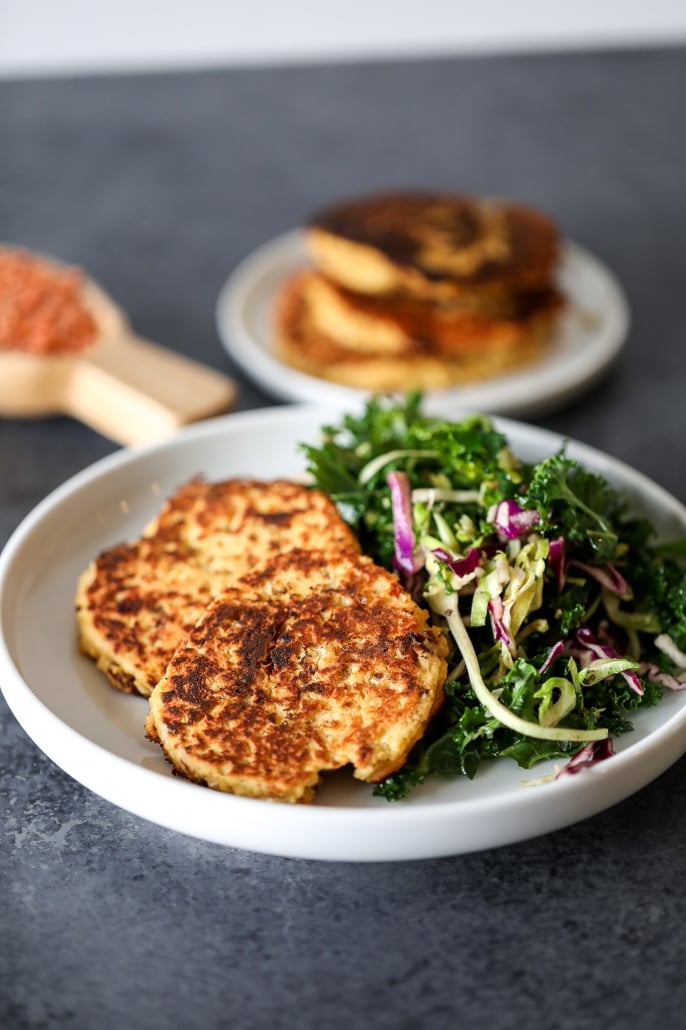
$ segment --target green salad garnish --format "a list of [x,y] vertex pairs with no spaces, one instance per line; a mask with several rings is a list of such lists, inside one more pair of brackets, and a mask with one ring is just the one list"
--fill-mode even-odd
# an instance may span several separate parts
[[319,445],[303,445],[313,482],[332,497],[369,556],[394,572],[450,639],[451,651],[445,703],[403,767],[375,788],[375,793],[396,801],[431,775],[474,775],[483,760],[509,756],[526,770],[542,759],[566,759],[559,776],[613,755],[612,738],[631,730],[630,713],[658,703],[664,689],[686,689],[686,541],[658,545],[652,524],[630,512],[625,500],[609,482],[560,451],[535,464],[527,464],[511,451],[507,439],[486,416],[471,416],[456,423],[422,414],[420,394],[411,394],[402,402],[381,396],[370,399],[362,413],[345,415],[339,425],[324,427]]

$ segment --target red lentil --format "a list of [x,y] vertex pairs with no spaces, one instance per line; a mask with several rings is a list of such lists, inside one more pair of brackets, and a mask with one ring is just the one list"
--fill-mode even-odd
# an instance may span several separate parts
[[0,350],[11,349],[38,355],[62,354],[83,350],[94,343],[96,336],[96,325],[93,317],[79,297],[83,282],[83,273],[75,268],[59,267],[23,251],[0,248]]

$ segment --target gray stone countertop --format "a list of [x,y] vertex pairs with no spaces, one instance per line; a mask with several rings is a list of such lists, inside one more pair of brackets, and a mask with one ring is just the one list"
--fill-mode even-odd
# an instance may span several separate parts
[[[633,324],[621,360],[605,380],[571,406],[533,420],[626,460],[686,502],[684,270],[686,266],[686,51],[639,51],[263,69],[0,84],[0,238],[84,265],[126,309],[138,333],[240,378],[242,409],[276,403],[233,369],[217,338],[213,309],[221,284],[243,256],[331,199],[390,186],[442,188],[514,196],[550,211],[568,236],[593,251],[614,270],[629,296]],[[148,824],[92,794],[44,758],[0,701],[1,766],[0,901],[0,1025],[9,1028],[160,1028],[165,1026],[398,1030],[684,1026],[686,939],[686,765],[682,759],[653,783],[607,812],[543,838],[468,856],[387,864],[317,863],[225,849]],[[72,474],[116,449],[115,444],[67,418],[0,422],[0,545],[38,501]]]

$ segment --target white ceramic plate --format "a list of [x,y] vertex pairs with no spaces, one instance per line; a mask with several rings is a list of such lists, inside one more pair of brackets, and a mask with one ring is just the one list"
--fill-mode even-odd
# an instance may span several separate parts
[[[189,427],[168,442],[140,451],[120,451],[74,477],[46,498],[16,531],[0,558],[0,683],[12,711],[32,739],[56,764],[102,797],[144,818],[196,837],[259,852],[329,860],[399,860],[454,854],[506,844],[554,830],[601,811],[631,794],[662,772],[686,750],[686,692],[668,694],[660,705],[635,719],[636,732],[619,739],[617,756],[575,776],[536,787],[521,786],[531,776],[509,761],[491,763],[473,780],[430,781],[404,802],[393,804],[372,797],[371,787],[355,782],[346,771],[327,776],[313,806],[297,806],[233,797],[173,777],[158,747],[144,739],[145,700],[113,691],[92,663],[77,652],[73,605],[77,577],[94,555],[114,543],[137,536],[168,494],[193,475],[202,474],[212,479],[245,474],[262,477],[297,476],[304,472],[297,442],[317,440],[319,427],[336,416],[329,410],[296,405],[240,414]],[[568,452],[620,484],[636,507],[652,517],[665,538],[686,533],[686,509],[653,483],[622,465],[586,447],[571,445]],[[561,439],[532,427],[498,420],[517,452],[529,460],[554,452]]]
[[[569,402],[597,381],[617,357],[627,337],[630,310],[617,280],[601,262],[576,244],[565,242],[558,280],[570,303],[553,340],[548,355],[536,365],[481,382],[432,392],[443,403],[451,403],[465,410],[520,416],[538,414]],[[271,395],[281,399],[346,406],[359,400],[363,391],[322,380],[294,369],[283,363],[274,353],[272,325],[275,293],[284,279],[307,262],[302,233],[296,229],[258,248],[237,267],[219,294],[216,316],[219,335],[228,353],[247,374]]]

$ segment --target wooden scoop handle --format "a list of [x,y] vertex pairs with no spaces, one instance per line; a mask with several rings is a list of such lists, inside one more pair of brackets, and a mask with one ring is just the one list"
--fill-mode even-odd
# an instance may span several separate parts
[[[0,417],[32,417],[62,413],[71,415],[115,441],[125,445],[151,442],[164,438],[183,425],[227,411],[236,402],[237,386],[229,377],[134,335],[123,311],[96,282],[85,276],[79,283],[77,298],[70,297],[75,284],[60,282],[62,264],[52,259],[9,249],[8,259],[19,263],[19,298],[24,275],[39,301],[46,290],[57,290],[56,298],[73,314],[74,304],[83,306],[96,323],[93,346],[81,351],[54,350],[43,354],[26,352],[18,343],[0,352]],[[21,336],[22,320],[12,328]]]
[[234,403],[237,391],[234,381],[220,373],[148,341],[129,335],[106,341],[79,357],[64,380],[62,409],[113,440],[126,445],[148,442],[164,438],[183,425],[227,411]]

